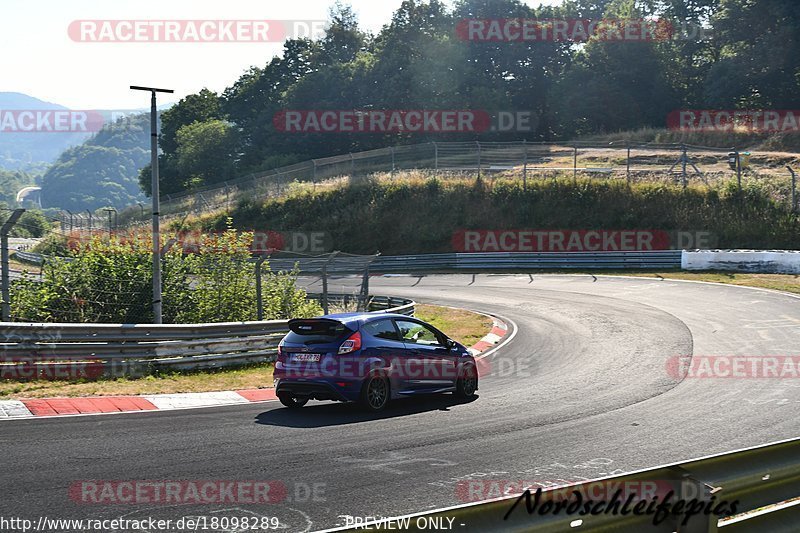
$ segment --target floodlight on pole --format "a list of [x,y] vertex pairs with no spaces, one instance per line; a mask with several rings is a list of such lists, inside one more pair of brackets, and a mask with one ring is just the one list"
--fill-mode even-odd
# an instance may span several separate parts
[[161,260],[159,216],[160,203],[159,198],[158,140],[158,120],[156,98],[156,93],[173,93],[173,90],[131,85],[130,90],[149,91],[151,94],[151,115],[150,119],[151,129],[151,184],[152,206],[152,232],[153,246],[152,250],[153,272],[153,305],[154,323],[162,324]]

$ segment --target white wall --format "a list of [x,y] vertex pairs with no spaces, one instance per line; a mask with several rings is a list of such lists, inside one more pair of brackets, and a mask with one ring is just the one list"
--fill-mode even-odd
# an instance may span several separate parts
[[682,270],[721,270],[760,273],[793,273],[800,274],[800,251],[755,251],[739,250],[727,251],[710,250],[706,251],[684,251],[682,255]]

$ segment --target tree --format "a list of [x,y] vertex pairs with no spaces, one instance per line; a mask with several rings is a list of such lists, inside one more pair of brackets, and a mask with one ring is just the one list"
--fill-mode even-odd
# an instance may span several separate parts
[[705,87],[705,105],[721,108],[758,108],[791,109],[798,105],[800,90],[800,13],[794,0],[720,0],[719,8],[712,18],[715,36],[720,46],[719,59],[708,71]]
[[210,120],[203,122],[196,122],[182,127],[177,131],[176,167],[179,174],[187,181],[183,182],[187,188],[200,185],[207,185],[225,181],[233,176],[237,145],[237,138],[236,131],[227,123],[221,120]]

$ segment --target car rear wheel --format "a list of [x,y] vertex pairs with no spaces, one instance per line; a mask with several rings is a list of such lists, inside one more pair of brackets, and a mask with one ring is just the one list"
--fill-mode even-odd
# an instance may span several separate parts
[[278,396],[281,403],[285,406],[291,409],[302,408],[309,400],[309,398],[299,398],[295,396],[284,394]]
[[385,377],[378,375],[372,375],[367,380],[363,387],[361,401],[362,405],[369,411],[374,412],[380,411],[385,408],[389,401],[390,392],[389,383]]
[[466,399],[473,398],[475,395],[478,385],[477,369],[472,365],[468,365],[463,370],[460,376],[457,380],[455,396]]

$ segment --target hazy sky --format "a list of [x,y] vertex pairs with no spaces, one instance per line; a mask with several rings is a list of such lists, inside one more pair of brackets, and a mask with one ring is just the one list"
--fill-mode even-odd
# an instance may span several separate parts
[[[177,19],[304,20],[326,20],[332,0],[13,0],[2,0],[0,18],[0,68],[0,92],[19,92],[75,109],[119,109],[147,107],[148,95],[128,90],[130,84],[165,87],[176,90],[174,98],[164,94],[159,102],[175,100],[206,87],[218,91],[233,83],[243,71],[252,65],[262,66],[282,49],[282,43],[95,43],[73,41],[68,33],[69,24],[77,20],[173,20]],[[350,0],[363,28],[377,32],[403,0]],[[524,0],[528,5],[559,4],[562,0]]]

